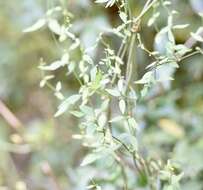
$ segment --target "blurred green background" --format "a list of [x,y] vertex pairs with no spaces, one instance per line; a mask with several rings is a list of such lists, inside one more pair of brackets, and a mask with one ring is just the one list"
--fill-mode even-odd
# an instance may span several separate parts
[[[38,19],[43,16],[48,9],[59,4],[68,8],[75,16],[73,20],[74,29],[87,47],[93,44],[98,34],[103,28],[115,26],[120,22],[117,15],[115,6],[106,10],[101,6],[95,5],[93,1],[83,0],[62,1],[52,0],[0,0],[0,119],[0,190],[13,189],[22,190],[26,189],[33,190],[58,190],[63,189],[84,190],[90,179],[94,177],[98,171],[95,171],[94,167],[79,168],[80,161],[87,150],[81,147],[81,143],[71,138],[72,134],[77,132],[77,121],[69,115],[65,115],[57,119],[53,118],[58,102],[49,89],[40,89],[39,84],[42,76],[38,67],[41,56],[47,62],[53,61],[60,57],[61,49],[48,29],[41,29],[37,32],[26,34],[22,33],[23,29],[31,25]],[[185,174],[183,182],[183,189],[203,190],[203,80],[203,56],[196,56],[184,61],[176,73],[171,88],[165,95],[147,103],[141,103],[137,108],[137,115],[141,131],[139,138],[148,152],[156,157],[171,158],[180,162]],[[201,17],[196,13],[203,12],[203,0],[173,0],[173,7],[180,12],[175,23],[190,23],[189,27],[185,30],[175,33],[177,43],[184,43],[189,36],[190,32],[194,32],[202,23]],[[64,93],[68,94],[78,88],[77,80],[66,76],[64,71],[57,72],[57,79],[63,81]],[[155,29],[146,27],[146,23],[142,23],[142,29],[145,43],[147,47],[152,49],[154,45],[152,40],[155,34]],[[149,61],[145,54],[138,51],[137,60],[139,67],[139,76],[142,76],[145,67]],[[139,11],[143,4],[142,0],[131,1],[135,14]],[[162,16],[157,24],[160,29],[167,21]],[[112,37],[112,42],[117,49],[118,42]],[[96,57],[100,55],[99,50],[94,52]],[[113,185],[109,186],[108,190],[114,189]],[[14,118],[13,124],[8,122]]]

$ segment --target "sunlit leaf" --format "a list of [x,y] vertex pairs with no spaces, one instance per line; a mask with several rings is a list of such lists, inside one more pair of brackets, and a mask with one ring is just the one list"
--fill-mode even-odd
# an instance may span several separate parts
[[126,110],[126,104],[124,100],[122,98],[119,102],[119,107],[122,114],[124,114]]
[[50,30],[54,33],[58,35],[61,35],[61,28],[57,20],[53,19],[49,19],[48,22],[48,26]]
[[73,105],[80,100],[81,96],[82,95],[75,94],[77,95],[73,95],[67,98],[67,99],[63,101],[61,105],[59,105],[58,110],[55,115],[55,117],[57,117],[61,115],[69,109],[71,105],[72,106]]
[[107,92],[111,95],[116,97],[120,96],[120,92],[118,90],[114,89],[106,89]]
[[33,32],[38,30],[44,26],[46,26],[44,25],[48,22],[47,21],[45,18],[41,18],[43,19],[40,19],[35,23],[31,26],[23,30],[24,33]]
[[85,157],[80,165],[83,166],[89,165],[90,164],[94,162],[100,158],[99,154],[91,153],[86,156]]
[[122,21],[125,23],[127,22],[128,16],[124,13],[126,12],[120,12],[119,15]]

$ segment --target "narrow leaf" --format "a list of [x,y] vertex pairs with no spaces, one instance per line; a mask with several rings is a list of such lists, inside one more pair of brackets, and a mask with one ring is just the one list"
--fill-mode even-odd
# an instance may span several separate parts
[[42,18],[44,19],[40,19],[35,23],[31,26],[23,30],[24,33],[33,32],[40,29],[41,28],[45,25],[47,21],[45,20],[47,19]]
[[70,106],[74,105],[81,97],[81,95],[75,94],[77,95],[73,95],[69,97],[64,101],[62,103],[58,108],[58,110],[55,115],[55,117],[57,117],[61,115],[65,112],[70,108]]

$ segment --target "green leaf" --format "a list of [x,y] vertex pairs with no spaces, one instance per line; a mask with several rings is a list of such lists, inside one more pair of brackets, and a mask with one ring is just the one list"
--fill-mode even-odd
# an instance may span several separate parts
[[60,81],[58,81],[56,85],[55,91],[56,90],[58,92],[62,89],[62,85]]
[[115,117],[111,120],[108,122],[113,122],[111,123],[116,122],[117,122],[121,121],[125,119],[125,117],[121,116],[117,116]]
[[113,6],[116,1],[117,0],[97,0],[94,2],[99,3],[107,3],[106,6],[106,7],[110,7]]
[[61,35],[61,28],[57,20],[53,19],[50,19],[48,22],[48,26],[50,30],[54,33],[58,35]]
[[81,164],[79,165],[84,166],[85,166],[90,164],[94,162],[100,158],[101,157],[97,154],[93,153],[86,155]]
[[55,6],[57,7],[50,8],[46,13],[47,16],[50,16],[57,12],[58,12],[62,11],[62,7],[60,6]]
[[75,50],[75,49],[79,47],[80,43],[80,40],[78,38],[74,40],[76,41],[69,47],[69,51]]
[[145,97],[149,91],[150,90],[150,86],[146,84],[147,85],[144,85],[143,89],[141,91],[141,97]]
[[126,104],[124,100],[122,98],[119,102],[119,107],[122,114],[125,114],[126,108]]
[[124,81],[125,80],[121,79],[119,81],[118,79],[118,83],[117,87],[118,85],[118,89],[121,93],[123,91],[124,87]]
[[105,3],[109,1],[110,0],[96,0],[95,3]]
[[138,125],[134,118],[130,117],[132,118],[128,118],[129,127],[130,126],[134,128],[137,128],[138,126]]
[[43,19],[40,19],[35,23],[31,26],[23,30],[24,33],[33,32],[38,30],[44,26],[45,26],[46,22],[47,22],[45,18],[41,18]]
[[106,111],[109,105],[110,101],[111,100],[107,99],[103,101],[101,107],[101,111]]
[[56,61],[52,63],[49,65],[43,65],[39,66],[39,69],[43,70],[52,71],[56,70],[65,65],[64,64],[61,60],[57,61]]
[[114,89],[106,89],[106,90],[109,94],[113,96],[118,97],[120,96],[120,92],[118,90]]
[[83,60],[90,64],[90,65],[94,65],[92,64],[94,63],[92,59],[88,54],[84,54],[83,56]]
[[148,71],[150,72],[145,73],[143,77],[141,77],[143,78],[137,81],[134,82],[137,84],[144,84],[149,83],[154,80],[154,75],[153,71]]
[[82,95],[75,94],[77,95],[73,95],[69,97],[64,101],[63,101],[61,105],[59,105],[58,110],[55,115],[55,117],[57,117],[61,115],[65,112],[70,108],[70,106],[74,105],[76,102],[80,100],[81,96]]
[[184,29],[188,27],[190,25],[188,24],[184,24],[180,25],[177,25],[173,26],[173,29]]
[[62,93],[58,91],[57,90],[54,94],[59,100],[63,100],[64,98],[64,97]]
[[52,75],[48,75],[44,77],[40,83],[40,86],[41,88],[45,86],[47,81],[52,79],[56,76]]
[[120,12],[119,15],[121,19],[124,23],[126,23],[128,18],[127,14],[124,12]]
[[86,105],[82,105],[81,107],[80,105],[80,110],[86,115],[93,116],[94,114],[94,109]]
[[68,74],[72,73],[75,69],[76,65],[75,62],[70,62],[70,64],[68,64],[68,73],[66,74]]
[[98,119],[98,125],[103,128],[105,125],[107,121],[107,119],[105,114],[101,114]]
[[147,24],[149,27],[153,25],[156,20],[160,15],[160,13],[158,12],[154,14],[149,20]]
[[80,118],[84,116],[85,115],[81,112],[77,111],[70,111],[70,113],[76,117]]

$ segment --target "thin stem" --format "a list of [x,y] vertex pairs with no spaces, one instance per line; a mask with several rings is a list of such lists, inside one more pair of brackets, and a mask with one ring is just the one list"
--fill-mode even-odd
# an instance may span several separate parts
[[121,59],[123,59],[127,50],[127,46],[128,47],[126,43],[123,50],[123,51],[121,55]]
[[[107,111],[107,115],[108,121],[112,120],[111,119],[112,112],[111,107],[111,99],[110,99]],[[108,122],[109,123],[108,126],[111,134],[112,136],[112,127],[111,122]]]
[[128,60],[127,64],[126,75],[126,80],[127,82],[126,83],[128,87],[131,81],[133,68],[134,59],[133,61],[132,57],[133,58],[134,47],[136,34],[134,33],[133,32],[131,41],[130,45]]
[[[125,47],[125,43],[123,40],[122,43],[118,51],[117,56],[118,57],[120,57],[121,54]],[[116,79],[116,73],[115,73],[112,80],[112,83],[113,85]],[[121,59],[122,59],[123,58],[121,58]],[[116,62],[115,63],[116,65]]]
[[127,8],[129,13],[129,17],[131,21],[133,15],[132,14],[131,7],[130,6],[130,2],[127,0],[126,0]]
[[148,11],[158,0],[155,0],[150,3],[149,4],[150,0],[149,0],[145,5],[139,16],[136,17],[134,21],[135,23],[139,21]]
[[51,90],[55,92],[56,91],[54,86],[49,82],[47,80],[46,85],[47,87],[51,89]]
[[3,117],[12,128],[16,130],[18,130],[24,125],[21,122],[16,116],[3,102],[3,101],[0,100],[0,115],[4,116]]
[[77,80],[81,86],[83,85],[82,82],[75,71],[73,71],[73,73]]
[[128,180],[127,175],[125,170],[125,166],[121,159],[120,158],[117,154],[113,154],[115,155],[115,159],[117,163],[118,163],[121,168],[122,175],[124,184],[123,190],[128,190]]
[[123,40],[117,54],[118,58],[120,56],[125,46],[125,41]]
[[124,144],[121,140],[114,136],[112,136],[113,138],[114,139],[118,142],[124,147],[126,151],[132,155],[134,166],[135,164],[135,167],[137,170],[139,174],[143,174],[143,173],[140,167],[138,166],[137,161],[137,160],[141,160],[140,163],[141,161],[141,165],[146,165],[144,164],[143,163],[143,159],[138,156],[137,156],[135,151],[132,152],[125,144],[125,142]]
[[200,52],[198,51],[194,51],[196,52],[193,52],[180,58],[179,62],[184,60],[194,55],[200,54]]
[[142,9],[146,9],[152,0],[148,0],[144,6],[144,8]]
[[124,144],[126,143],[124,143],[119,139],[116,137],[112,135],[113,140],[114,139],[122,145],[127,151],[127,152],[131,153],[130,149]]

